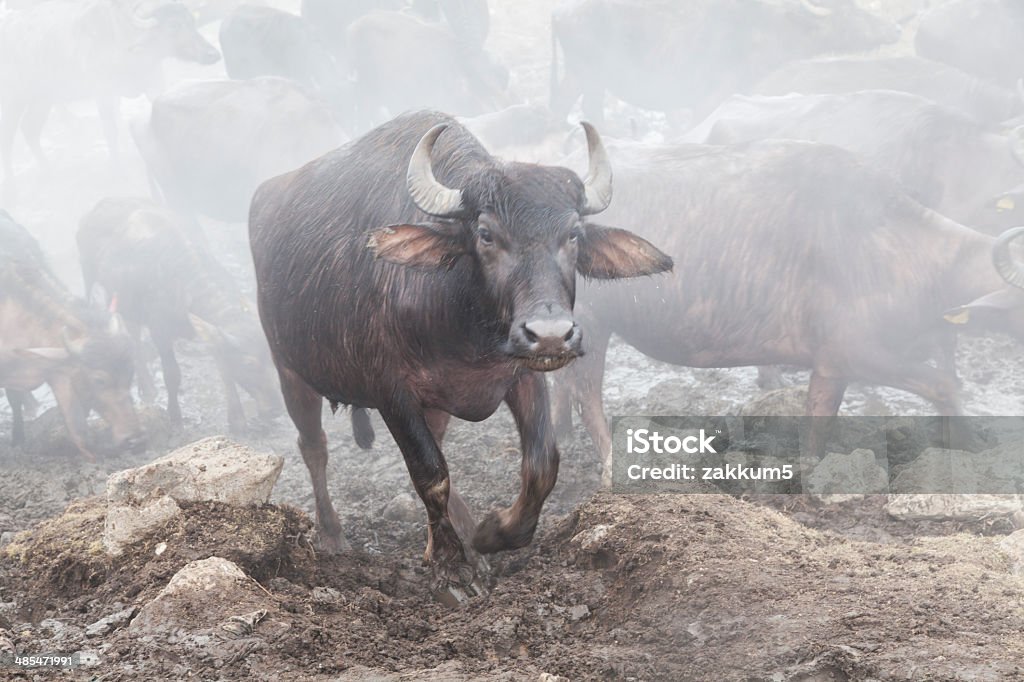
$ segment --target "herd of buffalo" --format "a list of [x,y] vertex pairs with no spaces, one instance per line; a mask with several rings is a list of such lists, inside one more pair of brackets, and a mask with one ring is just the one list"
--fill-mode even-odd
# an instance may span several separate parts
[[[375,439],[368,411],[376,409],[400,448],[429,520],[425,559],[435,567],[436,588],[458,600],[480,586],[468,568],[475,556],[528,545],[558,472],[557,434],[565,433],[577,406],[609,482],[612,440],[601,397],[606,354],[612,334],[656,360],[691,367],[758,366],[767,386],[777,365],[810,369],[807,415],[835,416],[851,381],[895,387],[929,399],[941,415],[961,414],[955,352],[958,332],[1005,332],[1024,339],[1024,268],[1012,254],[1024,217],[1024,8],[1017,0],[922,1],[896,24],[849,0],[562,0],[535,25],[550,36],[550,54],[495,54],[487,37],[502,30],[486,0],[313,0],[247,3],[221,0],[0,0],[0,383],[11,406],[13,444],[25,441],[25,420],[45,383],[83,457],[96,458],[85,422],[93,410],[110,426],[110,447],[145,451],[147,441],[133,403],[159,398],[149,361],[156,348],[169,420],[182,428],[177,340],[198,339],[216,363],[232,433],[246,431],[245,394],[266,421],[288,412],[312,479],[320,544],[330,551],[348,546],[328,493],[322,402],[349,407],[356,443],[368,449]],[[113,163],[142,158],[150,196],[99,195],[66,235],[76,239],[84,295],[53,269],[39,240],[17,220],[25,179],[61,165],[61,144],[47,144],[49,127],[81,100],[93,100]],[[503,403],[514,417],[522,443],[521,491],[514,503],[477,521],[450,483],[441,444],[450,418],[483,421]],[[229,266],[208,231],[247,223],[254,283]],[[146,113],[127,124],[134,149],[120,149],[121,99],[147,96]],[[525,101],[534,62],[546,64],[548,95]],[[167,61],[186,62],[205,79],[167,81]],[[553,164],[519,162],[525,148]]]

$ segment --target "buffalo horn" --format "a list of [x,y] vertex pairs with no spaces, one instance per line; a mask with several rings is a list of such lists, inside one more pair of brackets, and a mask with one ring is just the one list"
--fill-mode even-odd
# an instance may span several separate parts
[[608,156],[600,137],[595,128],[587,122],[580,122],[586,134],[589,156],[588,174],[584,182],[585,192],[585,203],[582,214],[587,215],[595,214],[605,210],[609,206],[612,196],[612,170]]
[[1006,231],[997,239],[993,247],[993,262],[997,271],[1007,283],[1019,288],[1024,288],[1024,265],[1013,260],[1009,250],[1009,243],[1024,234],[1024,227],[1018,227]]
[[439,217],[451,217],[463,210],[462,192],[445,186],[436,179],[432,171],[431,152],[438,137],[446,128],[447,124],[439,124],[428,131],[419,141],[411,157],[407,172],[407,186],[410,196],[418,208],[428,214]]

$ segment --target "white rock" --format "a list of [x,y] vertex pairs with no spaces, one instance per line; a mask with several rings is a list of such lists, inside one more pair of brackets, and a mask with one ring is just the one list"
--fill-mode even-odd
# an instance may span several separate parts
[[928,448],[893,479],[891,490],[903,492],[891,494],[885,510],[892,516],[909,520],[974,520],[996,516],[1012,515],[1024,509],[1024,497],[1015,493],[1020,485],[1013,477],[1015,473],[1004,454],[994,450],[977,453],[948,449]]
[[169,633],[182,630],[197,633],[205,629],[215,628],[229,616],[272,607],[266,594],[234,563],[218,556],[191,562],[178,571],[156,597],[142,607],[126,630],[138,635]]
[[578,545],[581,549],[589,551],[598,548],[602,545],[604,539],[608,534],[613,526],[606,524],[598,524],[593,527],[580,532],[571,539],[572,543]]
[[107,482],[107,500],[112,505],[147,499],[157,488],[178,502],[195,501],[215,501],[239,506],[264,504],[269,500],[270,494],[283,466],[283,458],[277,455],[257,452],[248,447],[234,443],[223,437],[210,437],[180,448],[144,466],[111,474]]
[[887,513],[896,518],[908,520],[975,520],[983,518],[1011,515],[1023,509],[1024,505],[1020,495],[978,494],[946,494],[900,494],[890,495],[886,508]]
[[182,511],[174,499],[167,495],[161,495],[137,504],[128,504],[109,506],[105,517],[103,543],[108,554],[115,556],[120,555],[126,547],[144,538],[155,531],[165,526],[168,521]]
[[887,470],[877,463],[874,451],[867,449],[855,449],[850,454],[828,453],[803,480],[806,492],[817,495],[824,503],[832,504],[854,499],[858,499],[868,494],[888,493],[889,487],[889,478]]

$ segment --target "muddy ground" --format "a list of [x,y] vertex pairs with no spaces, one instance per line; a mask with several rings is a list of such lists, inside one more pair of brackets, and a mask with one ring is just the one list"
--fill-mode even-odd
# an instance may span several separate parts
[[[106,473],[147,461],[155,455],[109,457],[86,467],[66,452],[28,453],[1,448],[0,529],[34,531],[7,541],[0,569],[0,632],[17,651],[85,652],[101,662],[66,676],[105,680],[166,679],[539,680],[542,673],[574,679],[802,679],[1024,679],[1023,583],[996,544],[1015,527],[1009,518],[972,523],[898,521],[885,515],[881,496],[830,506],[805,498],[782,496],[745,500],[719,495],[615,495],[598,492],[600,469],[582,428],[563,444],[563,467],[532,547],[492,558],[493,591],[462,609],[445,609],[427,594],[428,573],[420,564],[426,526],[399,453],[380,425],[374,450],[361,452],[352,441],[347,415],[324,413],[332,448],[331,491],[355,550],[335,558],[317,553],[311,542],[312,493],[287,420],[269,424],[246,442],[287,458],[270,505],[253,511],[201,503],[115,561],[96,548],[103,521],[101,494]],[[182,565],[210,556],[228,557],[259,582],[266,617],[245,637],[218,636],[198,642],[188,636],[190,605],[183,603],[181,621],[144,634],[123,629],[91,638],[84,629],[101,618],[152,599]],[[632,369],[608,403],[610,413],[682,412],[712,414],[731,411],[756,392],[752,370],[690,370],[660,367],[619,346],[612,367]],[[446,444],[454,482],[477,513],[510,502],[517,490],[518,446],[511,418],[504,410],[482,424],[455,423]],[[185,431],[170,435],[166,448],[225,430],[225,418],[216,388],[200,384],[211,368],[207,358],[188,346],[182,356],[188,386]],[[971,378],[991,361],[1006,367],[997,380],[1005,393],[1022,394],[1016,382],[1024,368],[1014,348],[982,340],[962,350],[970,408],[986,412],[985,395]],[[917,414],[900,393],[854,390],[846,411],[865,414],[864,406]],[[223,621],[253,609],[228,602],[215,617]],[[74,501],[69,516],[40,525]],[[153,548],[163,541],[168,549],[157,557]]]
[[[477,680],[598,679],[675,680],[1024,680],[1024,584],[996,543],[1016,528],[1011,518],[990,518],[975,522],[902,522],[888,517],[878,496],[831,506],[798,497],[739,499],[717,495],[614,495],[598,492],[601,471],[590,442],[581,426],[562,445],[562,469],[532,547],[492,558],[493,590],[462,609],[449,610],[429,598],[427,572],[420,564],[426,529],[401,457],[376,416],[377,444],[370,453],[356,448],[345,414],[324,414],[331,445],[330,489],[354,551],[335,557],[319,554],[310,541],[311,488],[287,419],[257,425],[244,442],[287,458],[269,506],[242,511],[205,503],[186,507],[185,514],[117,560],[107,559],[96,547],[102,523],[101,497],[108,473],[144,463],[183,443],[226,431],[226,418],[212,363],[198,345],[181,344],[186,428],[170,434],[158,409],[147,412],[154,448],[140,456],[110,455],[90,465],[69,454],[52,414],[38,419],[26,450],[9,449],[10,414],[0,399],[0,653],[87,653],[98,663],[71,673],[0,670],[0,678],[37,679]],[[58,162],[45,174],[18,148],[22,201],[11,212],[41,238],[58,271],[77,290],[79,278],[72,234],[78,217],[103,195],[148,193],[144,170],[125,132],[121,165],[110,165],[93,112],[77,104],[48,127],[45,148]],[[667,367],[618,344],[610,354],[606,390],[608,414],[729,414],[757,395],[754,370],[695,370]],[[123,628],[89,637],[85,628],[102,618],[152,599],[182,565],[214,555],[232,559],[256,581],[242,602],[220,606],[222,621],[258,606],[267,612],[251,631],[198,639],[190,633],[202,604],[181,604],[178,626],[141,632]],[[512,500],[518,489],[519,448],[512,419],[504,409],[482,424],[453,423],[445,446],[454,482],[478,515]],[[998,337],[963,341],[959,356],[969,414],[1024,414],[1024,358],[1017,347]],[[512,68],[512,84],[526,99],[542,101],[546,93],[549,40],[545,25],[548,2],[495,3],[490,44]],[[884,389],[853,387],[842,407],[847,414],[931,414],[933,408],[912,396]],[[222,256],[241,277],[247,273],[244,226],[210,223],[205,228]],[[902,17],[925,0],[864,3]],[[175,65],[171,76],[216,77],[218,66],[205,71]],[[144,110],[145,102],[125,102],[128,115]],[[793,385],[806,381],[805,373],[786,374]]]

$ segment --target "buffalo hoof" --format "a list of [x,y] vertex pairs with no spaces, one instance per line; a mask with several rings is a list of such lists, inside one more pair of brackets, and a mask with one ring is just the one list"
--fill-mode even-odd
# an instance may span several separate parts
[[317,541],[316,545],[321,552],[326,554],[333,555],[350,551],[352,548],[350,544],[340,532],[335,534],[329,534],[318,530]]
[[495,553],[499,551],[518,549],[527,546],[532,540],[537,523],[525,524],[521,523],[510,529],[502,518],[503,512],[499,510],[494,510],[488,514],[478,526],[474,535],[472,546],[478,552],[485,554]]
[[452,609],[464,606],[474,598],[486,595],[489,591],[486,583],[485,576],[480,574],[471,564],[462,562],[434,564],[430,592],[434,599],[445,606]]

